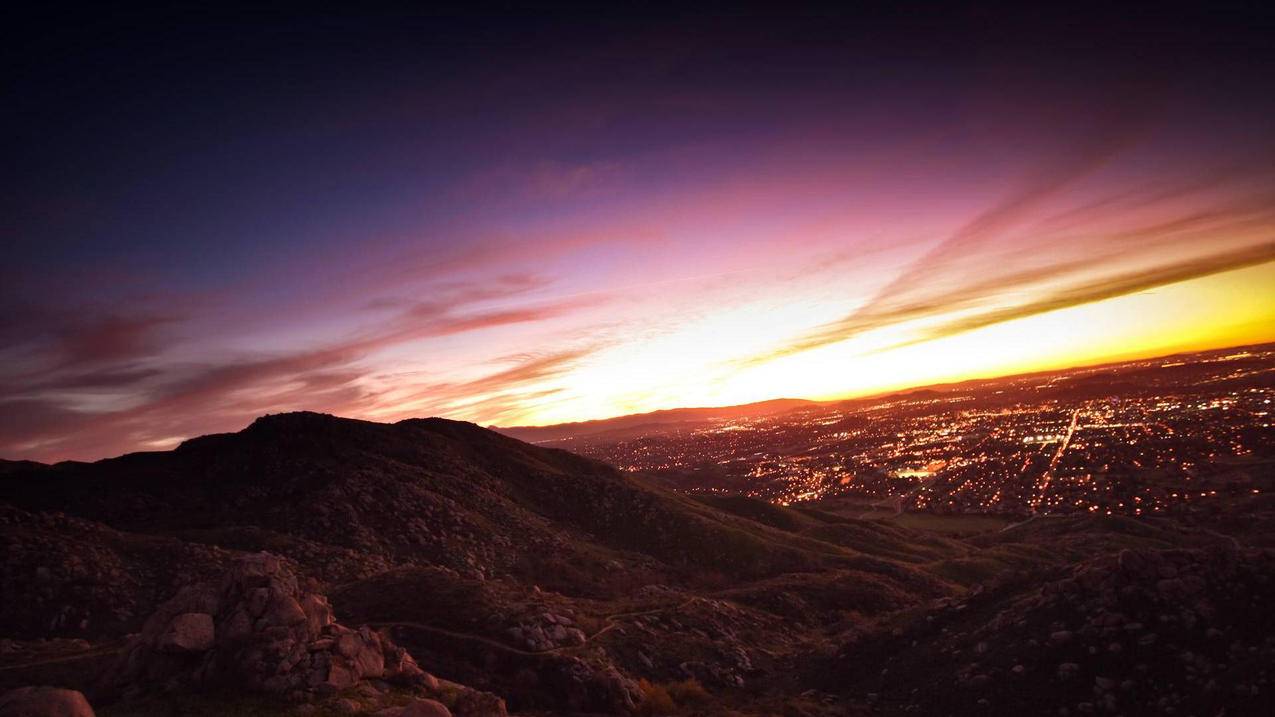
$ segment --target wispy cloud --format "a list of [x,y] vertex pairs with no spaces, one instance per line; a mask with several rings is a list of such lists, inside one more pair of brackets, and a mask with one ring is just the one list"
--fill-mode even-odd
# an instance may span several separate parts
[[937,326],[927,327],[905,344],[897,344],[892,347],[934,340],[1004,322],[1144,291],[1179,282],[1275,261],[1275,241],[1217,255],[1213,255],[1130,271],[1046,293],[1023,303],[983,311],[959,318],[940,322]]
[[[271,356],[242,356],[196,365],[158,361],[125,363],[147,355],[137,334],[152,324],[145,321],[111,323],[117,333],[93,325],[86,339],[72,342],[82,348],[104,343],[111,350],[96,355],[98,370],[85,371],[77,364],[57,363],[21,380],[0,383],[0,412],[25,418],[0,422],[0,454],[37,457],[95,456],[136,446],[155,445],[205,431],[234,429],[264,412],[304,409],[366,414],[385,407],[369,378],[375,371],[366,361],[373,353],[409,343],[553,319],[607,300],[603,294],[510,307],[490,306],[491,302],[509,301],[544,282],[521,277],[479,286],[453,285],[429,300],[380,306],[391,314],[353,336],[310,349]],[[471,415],[500,415],[514,404],[496,404],[494,393],[554,376],[583,353],[575,352],[537,358],[468,382],[424,386],[419,392],[433,398],[424,406],[465,408]],[[126,390],[127,407],[96,409],[88,398],[121,387]],[[461,405],[461,397],[480,398],[491,393],[491,407]]]
[[769,351],[740,359],[738,366],[751,366],[845,341],[872,331],[919,322],[927,325],[905,343],[926,341],[1028,316],[1141,291],[1153,287],[1272,261],[1270,242],[1275,233],[1275,195],[1270,192],[1270,172],[1250,165],[1211,175],[1209,182],[1155,183],[1060,211],[1043,206],[1069,183],[1080,179],[1121,144],[1113,139],[1092,146],[1086,160],[1069,163],[1065,170],[1028,183],[1028,189],[981,213],[902,270],[868,300],[838,320],[817,327]]
[[389,418],[399,418],[415,415],[448,415],[461,416],[486,423],[499,423],[507,419],[524,415],[561,392],[562,387],[552,385],[553,380],[563,377],[578,366],[581,361],[599,351],[604,345],[594,343],[584,346],[550,352],[513,356],[496,362],[514,364],[470,380],[412,383],[398,387],[384,404],[387,408],[377,414]]

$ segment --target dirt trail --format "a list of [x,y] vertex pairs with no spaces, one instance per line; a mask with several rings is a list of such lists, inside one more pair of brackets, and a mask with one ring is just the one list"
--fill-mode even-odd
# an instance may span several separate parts
[[0,672],[17,670],[54,664],[77,661],[105,655],[118,653],[124,645],[116,644],[108,646],[98,647],[68,655],[57,656],[24,663],[0,666]]
[[471,633],[459,632],[417,622],[401,621],[368,623],[369,626],[377,628],[409,628],[444,635],[459,639],[479,642],[503,651],[524,656],[536,656],[552,654],[583,648],[595,639],[620,626],[623,619],[646,616],[669,611],[678,611],[703,598],[696,596],[688,599],[679,604],[639,611],[620,613],[604,616],[607,624],[595,633],[586,637],[584,642],[578,645],[570,645],[534,651],[524,650],[485,636]]
[[[593,640],[620,626],[621,620],[683,609],[702,599],[696,595],[676,605],[660,607],[646,610],[620,613],[604,616],[607,624],[592,635],[586,637],[585,642],[578,645],[563,646],[537,651],[524,650],[485,636],[472,633],[460,632],[422,623],[403,621],[367,623],[373,628],[407,628],[440,634],[459,639],[479,642],[503,651],[524,656],[532,656],[552,654],[585,647]],[[91,649],[85,651],[18,664],[0,666],[0,672],[24,669],[54,664],[78,661],[117,653],[123,649],[123,645],[116,644]]]

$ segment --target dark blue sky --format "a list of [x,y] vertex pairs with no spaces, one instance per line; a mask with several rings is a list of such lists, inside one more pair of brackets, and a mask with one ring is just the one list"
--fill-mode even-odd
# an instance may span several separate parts
[[[1,450],[45,457],[163,444],[158,416],[202,410],[216,420],[180,423],[174,434],[233,426],[253,409],[303,406],[380,416],[395,405],[492,421],[584,417],[667,403],[680,390],[668,385],[631,398],[584,399],[594,384],[555,385],[560,407],[531,412],[531,401],[506,398],[473,405],[389,395],[390,375],[414,361],[441,365],[431,390],[450,396],[478,388],[463,368],[581,353],[582,336],[611,346],[620,325],[645,338],[675,329],[631,326],[642,300],[609,296],[615,287],[657,286],[803,256],[818,264],[889,235],[898,247],[936,238],[1018,192],[1032,203],[1121,154],[1100,185],[1114,195],[1141,190],[1162,164],[1164,183],[1219,176],[1245,186],[1225,191],[1245,198],[1268,187],[1244,165],[1270,155],[1275,24],[1266,3],[1134,6],[890,3],[825,12],[700,8],[674,13],[604,7],[547,12],[508,5],[460,11],[199,9],[25,8],[6,21],[6,155],[0,283],[0,407],[23,407],[32,425],[0,426]],[[335,391],[228,407],[263,374],[279,381],[313,379],[317,369]],[[573,322],[562,318],[602,293],[624,304]],[[109,436],[82,437],[84,424],[111,415],[132,426]],[[775,321],[785,329],[835,318],[816,313]],[[761,388],[703,395],[705,402],[769,393]],[[754,296],[780,296],[771,277],[755,286]],[[642,309],[652,316],[685,313],[673,303]],[[385,327],[384,307],[409,307]],[[808,343],[776,329],[769,341]],[[285,359],[260,375],[241,368]],[[794,297],[817,289],[809,283],[785,290]],[[492,324],[514,334],[486,338]],[[898,269],[882,258],[880,277]]]

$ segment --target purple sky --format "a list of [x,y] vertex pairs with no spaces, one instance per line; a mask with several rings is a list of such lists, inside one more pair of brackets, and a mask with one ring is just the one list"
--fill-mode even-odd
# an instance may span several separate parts
[[238,429],[262,412],[310,409],[384,420],[436,414],[502,425],[578,420],[683,405],[736,403],[785,395],[825,398],[955,378],[1274,338],[1275,144],[1271,13],[1262,9],[1108,10],[1071,4],[1059,10],[902,6],[837,17],[735,14],[549,16],[515,12],[492,15],[225,14],[26,18],[8,66],[16,69],[0,279],[0,457],[57,460],[167,447],[195,434]]

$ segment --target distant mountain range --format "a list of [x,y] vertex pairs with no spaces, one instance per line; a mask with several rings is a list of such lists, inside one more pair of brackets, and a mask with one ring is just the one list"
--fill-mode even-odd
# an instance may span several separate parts
[[726,407],[680,408],[587,421],[541,426],[500,427],[491,426],[491,430],[531,443],[543,443],[605,433],[621,437],[625,432],[644,431],[652,427],[667,427],[674,424],[766,416],[784,413],[807,406],[817,405],[817,402],[800,399],[774,399],[753,403]]
[[823,401],[783,398],[723,407],[675,408],[595,420],[536,426],[488,426],[492,430],[527,442],[540,444],[566,442],[586,437],[616,440],[663,432],[680,424],[687,425],[715,421],[773,416],[805,408],[885,402],[895,398],[917,400],[985,389],[1001,385],[1047,376],[1103,374],[1109,370],[1125,370],[1142,363],[1155,363],[1177,359],[1188,361],[1208,355],[1251,350],[1269,350],[1274,344],[1260,344],[1199,352],[1187,352],[1130,361],[1121,361],[1058,370],[1033,372],[967,380],[862,396],[854,398]]

